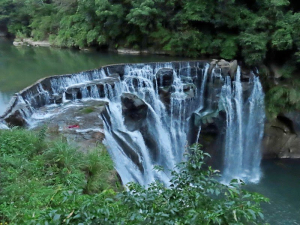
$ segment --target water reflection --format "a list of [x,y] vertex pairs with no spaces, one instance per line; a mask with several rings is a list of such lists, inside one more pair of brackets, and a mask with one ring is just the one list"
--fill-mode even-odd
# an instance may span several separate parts
[[81,51],[66,49],[39,47],[30,47],[26,46],[18,47],[13,46],[11,40],[0,38],[0,114],[4,111],[11,96],[15,93],[26,87],[43,77],[53,75],[75,73],[85,70],[97,68],[104,65],[122,63],[132,63],[158,61],[164,61],[179,60],[180,58],[161,56],[146,55],[142,56],[136,55],[120,55],[113,53],[101,53],[94,51]]

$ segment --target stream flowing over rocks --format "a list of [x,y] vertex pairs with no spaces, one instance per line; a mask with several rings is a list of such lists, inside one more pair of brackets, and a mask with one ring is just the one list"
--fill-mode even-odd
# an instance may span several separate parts
[[[224,60],[214,60],[210,61],[200,61],[112,65],[89,71],[74,74],[48,77],[40,80],[31,86],[14,95],[7,110],[0,118],[2,125],[23,126],[35,129],[46,123],[52,133],[62,133],[68,140],[72,140],[80,144],[83,150],[88,145],[94,145],[103,141],[115,162],[115,166],[123,182],[137,181],[145,186],[156,179],[162,180],[167,186],[169,174],[176,164],[185,159],[184,154],[187,145],[197,142],[201,143],[205,151],[209,152],[212,156],[211,164],[223,171],[223,179],[225,183],[234,178],[241,178],[247,181],[256,181],[260,179],[261,143],[263,136],[265,119],[264,104],[264,95],[258,75],[254,72],[244,73],[238,65],[236,61],[228,62]],[[164,171],[153,170],[156,165],[162,166]]]

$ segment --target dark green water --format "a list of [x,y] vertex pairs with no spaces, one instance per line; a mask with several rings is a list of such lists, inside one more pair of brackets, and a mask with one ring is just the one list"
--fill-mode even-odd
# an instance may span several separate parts
[[[16,47],[12,45],[12,41],[0,38],[0,114],[3,113],[12,95],[43,77],[53,75],[74,73],[90,69],[97,68],[103,65],[119,63],[132,63],[156,61],[163,61],[180,60],[180,58],[175,58],[160,56],[144,56],[122,55],[111,53],[87,52],[63,49],[37,47]],[[279,161],[263,161],[262,168],[263,177],[259,183],[247,185],[249,189],[256,191],[264,195],[270,199],[271,204],[264,205],[265,214],[267,221],[272,225],[291,225],[300,224],[300,160],[294,160],[292,161],[283,160]]]
[[263,205],[265,217],[268,223],[272,225],[300,225],[300,160],[291,160],[285,159],[283,160],[264,160],[261,165],[263,176],[258,184],[249,184],[247,185],[250,190],[255,191],[262,194],[270,199],[270,204]]
[[101,66],[110,64],[164,61],[179,60],[182,58],[152,55],[121,55],[114,53],[102,53],[90,51],[81,51],[65,49],[41,47],[26,47],[28,46],[17,47],[13,46],[12,41],[0,37],[0,115],[4,112],[7,105],[12,95],[17,92],[33,83],[39,79],[51,75],[68,74],[101,67]]

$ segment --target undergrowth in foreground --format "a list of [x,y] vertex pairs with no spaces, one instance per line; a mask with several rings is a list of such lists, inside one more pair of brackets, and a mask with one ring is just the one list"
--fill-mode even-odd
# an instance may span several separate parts
[[113,165],[106,151],[102,148],[91,151],[86,154],[82,153],[62,142],[48,142],[41,141],[43,135],[38,135],[22,130],[13,130],[9,131],[0,131],[0,159],[1,173],[0,182],[1,186],[0,195],[0,222],[14,224],[130,224],[174,224],[178,225],[187,224],[261,224],[263,219],[260,203],[268,200],[257,193],[247,192],[241,188],[241,181],[233,180],[229,186],[221,184],[217,181],[219,171],[214,170],[206,166],[204,162],[209,155],[201,151],[197,145],[190,147],[187,161],[180,163],[175,170],[171,172],[170,186],[166,187],[158,181],[150,184],[147,188],[135,183],[127,183],[127,191],[122,191],[116,187],[116,183],[109,182]]
[[[45,133],[44,127],[38,134],[33,133],[26,130],[16,129],[0,131],[0,222],[14,224],[28,224],[41,216],[47,210],[51,211],[59,207],[65,207],[70,210],[79,204],[88,195],[101,192],[107,189],[111,189],[118,190],[120,187],[113,165],[112,161],[104,146],[101,145],[94,149],[89,149],[87,153],[79,152],[75,148],[60,140],[50,142],[44,141]],[[72,201],[66,201],[70,196],[74,197]]]

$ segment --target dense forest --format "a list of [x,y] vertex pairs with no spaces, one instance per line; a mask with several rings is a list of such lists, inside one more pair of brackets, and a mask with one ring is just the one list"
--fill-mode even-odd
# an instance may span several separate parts
[[300,19],[299,6],[296,0],[243,0],[239,1],[231,0],[215,0],[211,1],[199,0],[84,0],[0,0],[0,22],[3,26],[7,26],[9,32],[17,37],[32,37],[37,40],[49,39],[56,46],[76,47],[95,46],[115,48],[120,47],[128,47],[138,49],[152,49],[164,50],[172,53],[191,57],[208,56],[218,56],[225,59],[242,58],[249,65],[255,65],[266,60],[272,60],[285,58],[300,63],[300,27],[299,23]]
[[[281,83],[264,82],[267,95],[267,108],[270,115],[275,115],[283,109],[291,110],[300,109],[300,97],[298,77],[295,72],[300,69],[300,4],[295,0],[214,0],[210,1],[202,0],[82,0],[0,0],[0,28],[8,30],[9,34],[19,39],[30,37],[36,40],[49,40],[54,46],[81,48],[90,46],[98,48],[107,48],[111,49],[124,48],[158,51],[162,50],[170,54],[192,57],[212,58],[237,59],[249,66],[260,66],[261,73],[267,77],[277,75]],[[280,71],[269,70],[273,64],[278,65]]]

